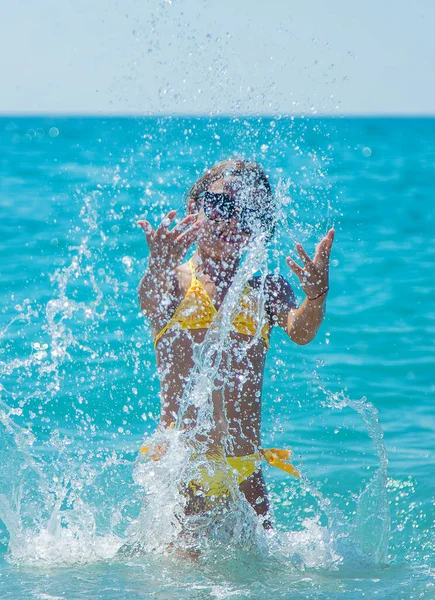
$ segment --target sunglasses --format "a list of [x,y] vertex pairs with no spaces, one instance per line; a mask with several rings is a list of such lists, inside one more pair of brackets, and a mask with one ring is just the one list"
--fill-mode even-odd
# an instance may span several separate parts
[[[236,213],[236,202],[231,196],[221,193],[205,192],[203,195],[203,207],[206,217],[211,220],[217,222],[221,222],[229,220]],[[237,214],[240,229],[243,233],[252,234],[254,229],[260,224],[265,225],[265,219],[260,208],[253,208],[243,207]]]

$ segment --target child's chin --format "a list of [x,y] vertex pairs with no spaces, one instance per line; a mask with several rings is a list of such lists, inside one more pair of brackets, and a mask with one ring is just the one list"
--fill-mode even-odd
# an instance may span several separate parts
[[214,232],[210,235],[204,235],[197,241],[202,245],[207,248],[214,254],[218,253],[223,256],[241,254],[247,243],[247,241],[244,237],[237,235],[232,235],[228,236],[224,235],[219,235]]
[[218,238],[207,242],[202,244],[207,249],[210,254],[216,257],[227,258],[231,256],[233,257],[238,255],[242,253],[243,248],[240,243],[230,243]]

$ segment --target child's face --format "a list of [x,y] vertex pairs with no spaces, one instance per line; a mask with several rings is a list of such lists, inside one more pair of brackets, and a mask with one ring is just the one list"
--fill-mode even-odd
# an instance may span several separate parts
[[242,231],[239,218],[241,207],[243,204],[243,195],[247,193],[240,184],[240,180],[235,178],[228,178],[214,182],[211,186],[208,191],[214,194],[224,194],[232,199],[235,207],[234,213],[229,219],[213,220],[213,212],[207,217],[205,213],[203,203],[199,208],[199,212],[198,219],[202,224],[197,240],[198,247],[203,247],[212,257],[223,259],[230,256],[240,256],[252,234]]

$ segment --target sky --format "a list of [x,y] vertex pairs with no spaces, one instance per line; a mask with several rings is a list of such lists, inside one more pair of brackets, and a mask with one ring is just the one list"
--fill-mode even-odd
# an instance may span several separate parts
[[22,0],[16,3],[0,0],[0,69],[1,77],[0,114],[244,114],[429,115],[435,113],[434,42],[435,4],[432,0],[345,0],[147,0]]

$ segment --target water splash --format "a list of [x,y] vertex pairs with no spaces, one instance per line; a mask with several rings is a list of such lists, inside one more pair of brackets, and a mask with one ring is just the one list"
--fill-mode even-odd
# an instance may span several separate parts
[[[227,350],[233,315],[237,309],[240,297],[248,280],[260,269],[266,274],[266,254],[263,239],[257,238],[247,250],[246,255],[218,312],[202,343],[194,348],[192,370],[181,400],[175,428],[166,432],[159,431],[149,443],[157,447],[165,446],[164,456],[152,465],[148,460],[136,469],[136,478],[150,495],[139,519],[132,531],[133,543],[127,542],[128,552],[152,547],[167,550],[168,546],[175,544],[181,545],[185,549],[206,552],[211,548],[216,551],[216,544],[226,547],[229,543],[241,549],[257,549],[264,535],[251,507],[239,490],[233,477],[228,482],[232,493],[223,506],[218,503],[201,514],[190,516],[185,511],[186,502],[179,490],[200,476],[201,470],[229,469],[226,462],[212,465],[204,458],[210,448],[209,441],[214,425],[214,408],[212,398],[222,361],[223,353]],[[186,415],[193,407],[195,411],[194,426],[182,431]],[[260,306],[258,337],[264,318],[264,297]]]
[[[101,327],[111,329],[110,312],[116,307],[116,342],[122,340],[125,317],[116,306],[124,288],[124,278],[134,273],[137,263],[122,249],[120,284],[110,265],[112,258],[106,250],[119,248],[103,232],[99,207],[107,190],[80,196],[82,230],[70,232],[72,238],[80,238],[69,250],[71,259],[68,265],[55,271],[51,278],[54,289],[52,296],[42,307],[45,321],[43,329],[39,329],[29,356],[1,363],[2,375],[19,377],[24,373],[39,384],[30,394],[11,393],[5,384],[1,404],[3,462],[12,467],[10,475],[2,475],[2,488],[8,491],[1,499],[0,513],[10,533],[10,557],[16,562],[38,564],[80,564],[113,557],[122,547],[121,557],[136,552],[165,552],[174,542],[185,548],[197,548],[210,557],[218,546],[224,556],[234,544],[234,558],[240,561],[243,551],[279,558],[284,564],[297,569],[334,568],[348,555],[343,543],[345,516],[334,507],[331,499],[323,497],[307,482],[307,488],[316,500],[317,517],[302,520],[301,530],[267,535],[260,529],[251,509],[235,490],[230,511],[217,511],[198,523],[198,517],[186,518],[179,482],[189,481],[203,465],[200,460],[191,461],[192,452],[181,439],[177,430],[155,435],[155,442],[168,442],[168,454],[159,462],[140,463],[132,470],[138,439],[129,444],[127,416],[133,412],[130,401],[121,406],[124,419],[108,423],[107,431],[93,419],[85,389],[105,366],[106,353],[118,360],[123,358],[138,371],[138,353],[132,345],[124,355],[96,341]],[[257,270],[261,270],[263,283],[268,271],[263,247],[261,243],[250,248],[218,315],[203,344],[197,348],[194,357],[195,367],[183,398],[179,421],[192,404],[199,412],[194,437],[207,436],[212,422],[210,399],[225,348],[232,318],[245,283]],[[284,222],[282,238],[286,243],[317,235],[322,219],[313,209],[323,212],[323,201],[317,201],[311,190],[299,193],[289,181],[282,179],[278,187],[278,196],[287,200],[278,216]],[[69,384],[64,372],[70,367],[79,369],[84,365],[82,386],[68,388],[71,417],[69,421],[51,417],[51,405],[67,410],[57,402]],[[29,301],[4,332],[9,332],[17,323],[36,327],[37,308]],[[366,518],[374,496],[371,491],[362,498],[360,539],[370,523]],[[382,544],[373,539],[367,546],[359,545],[360,555],[371,555],[382,561]],[[101,404],[111,402],[115,394],[110,387],[102,387]],[[115,173],[114,185],[118,190],[123,184],[124,166]],[[36,436],[36,427],[24,425],[26,410],[30,415],[30,421],[43,425]],[[162,212],[167,199],[163,194],[154,207]],[[116,379],[113,363],[107,377],[112,384]],[[259,323],[264,320],[264,302],[259,303]],[[306,215],[301,219],[301,205],[308,198]],[[115,422],[120,428],[118,438],[109,427]],[[328,525],[320,524],[320,514],[328,514]],[[274,248],[278,259],[282,255],[279,239]],[[60,430],[67,423],[77,425],[66,433]],[[115,218],[120,220],[124,210],[119,210]]]
[[[383,440],[384,434],[380,424],[376,407],[365,398],[358,400],[352,400],[342,392],[332,394],[323,388],[326,398],[324,405],[339,411],[349,408],[358,413],[362,418],[368,434],[373,441],[380,464],[376,471],[357,498],[357,507],[356,516],[350,526],[346,523],[346,519],[336,508],[331,512],[331,502],[321,497],[321,505],[330,518],[338,538],[343,535],[339,546],[352,544],[362,563],[380,565],[388,563],[388,546],[390,530],[390,522],[389,505],[387,495],[387,478],[388,459],[385,445]],[[349,548],[345,549],[344,555],[350,556]]]
[[[9,441],[3,445],[26,468],[15,470],[20,475],[11,482],[11,493],[1,498],[0,511],[11,537],[9,552],[14,561],[30,564],[78,564],[138,553],[167,552],[169,548],[200,551],[205,555],[216,554],[218,546],[225,552],[230,545],[244,551],[270,555],[298,569],[317,568],[337,568],[344,560],[365,559],[376,564],[385,562],[388,531],[385,510],[386,455],[375,409],[365,401],[352,401],[342,396],[333,396],[325,391],[328,406],[341,410],[348,406],[361,414],[374,441],[381,461],[381,468],[361,495],[355,522],[350,528],[345,516],[307,480],[303,484],[317,502],[319,513],[327,514],[328,526],[320,525],[319,517],[303,520],[300,532],[266,535],[236,486],[230,509],[211,511],[204,517],[184,515],[185,500],[180,492],[180,482],[190,481],[203,465],[200,460],[192,460],[192,451],[182,438],[178,429],[157,433],[153,442],[168,444],[167,452],[160,462],[138,462],[134,472],[134,482],[126,486],[124,493],[106,497],[111,509],[102,510],[91,491],[109,490],[104,486],[99,487],[94,484],[105,472],[108,479],[124,468],[127,481],[132,469],[132,461],[124,461],[115,453],[96,452],[94,464],[70,452],[78,442],[54,431],[43,448],[50,453],[50,462],[41,460],[41,447],[34,447],[35,439],[31,431],[16,424],[17,410],[3,402],[1,416]],[[45,331],[51,344],[34,346],[31,358],[8,367],[16,369],[37,365],[39,381],[51,374],[51,380],[42,394],[45,401],[55,398],[63,383],[59,371],[64,362],[71,359],[71,349],[78,347],[93,357],[96,352],[78,341],[72,329],[65,324],[73,318],[105,320],[106,312],[96,310],[103,304],[104,296],[93,275],[93,269],[82,265],[89,256],[88,240],[83,239],[68,267],[57,271],[51,280],[57,287],[56,297],[47,302]],[[263,283],[267,272],[267,257],[260,239],[249,249],[217,316],[203,343],[195,349],[193,371],[182,400],[179,423],[191,405],[199,411],[196,426],[190,435],[197,438],[207,437],[213,422],[211,396],[231,328],[231,322],[245,284],[257,271],[261,271]],[[67,292],[68,285],[85,272],[89,277],[95,298],[87,302],[71,300]],[[259,305],[259,323],[264,319],[264,299]],[[88,431],[92,431],[92,421],[88,420]],[[29,489],[23,493],[23,481]]]

